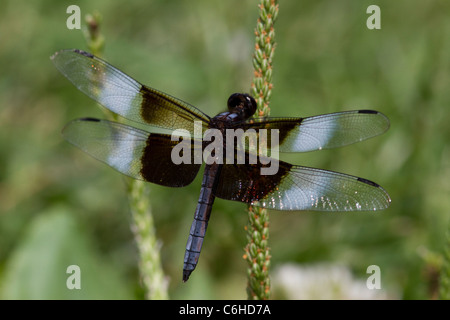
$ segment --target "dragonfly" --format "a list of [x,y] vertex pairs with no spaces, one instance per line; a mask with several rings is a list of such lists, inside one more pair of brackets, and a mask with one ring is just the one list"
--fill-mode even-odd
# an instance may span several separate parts
[[[62,133],[65,139],[88,154],[127,176],[163,186],[175,188],[187,186],[194,180],[203,164],[204,168],[200,194],[189,233],[185,252],[182,279],[186,282],[197,265],[215,198],[236,201],[275,210],[304,211],[372,211],[387,209],[391,202],[390,196],[380,185],[370,180],[342,173],[292,164],[276,159],[272,155],[278,154],[260,152],[264,149],[268,152],[305,152],[346,146],[384,133],[390,126],[389,120],[383,113],[373,110],[353,110],[308,117],[287,118],[265,117],[254,117],[257,107],[255,99],[246,93],[233,93],[227,101],[228,110],[211,117],[192,105],[170,95],[140,83],[100,58],[79,49],[57,51],[51,58],[56,68],[82,92],[112,112],[135,126],[121,122],[92,118],[82,118],[74,120],[67,124]],[[266,144],[260,149],[244,137],[232,137],[227,139],[229,130],[236,132],[239,128],[244,132],[251,131]],[[207,139],[205,134],[212,130],[214,138]],[[226,153],[226,161],[221,158]]]

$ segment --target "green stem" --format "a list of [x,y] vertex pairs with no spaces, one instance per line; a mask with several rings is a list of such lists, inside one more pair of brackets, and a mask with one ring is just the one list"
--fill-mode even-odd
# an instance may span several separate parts
[[160,245],[156,236],[156,230],[154,224],[153,217],[151,213],[150,196],[150,191],[148,186],[143,181],[135,180],[130,180],[129,188],[128,192],[130,208],[132,214],[133,222],[132,228],[139,251],[140,259],[139,266],[142,282],[146,290],[146,298],[150,300],[157,300],[168,299],[168,294],[167,290],[168,284],[167,280],[164,275],[160,258]]
[[[134,234],[139,253],[139,266],[140,274],[145,291],[146,299],[152,300],[157,299],[168,299],[168,284],[163,272],[160,257],[160,246],[157,240],[153,217],[151,213],[150,193],[148,185],[141,181],[130,179],[129,182],[128,194],[130,209],[132,216],[132,223],[131,228]],[[87,28],[83,31],[85,36],[89,50],[93,54],[97,56],[102,56],[105,43],[105,39],[100,32],[101,15],[97,12],[92,15],[86,15]],[[105,112],[105,115],[112,120],[117,120],[114,114]]]
[[[278,14],[278,5],[276,0],[261,0],[259,5],[260,13],[255,32],[256,36],[255,49],[253,58],[254,76],[251,88],[251,92],[258,105],[257,113],[259,117],[267,117],[270,112],[269,104],[271,95],[272,85],[272,62],[275,46],[275,42],[274,23]],[[246,228],[248,243],[245,248],[245,253],[244,257],[248,263],[247,278],[248,278],[247,289],[247,293],[248,299],[256,299],[261,300],[269,299],[270,295],[270,280],[269,276],[270,258],[270,250],[268,246],[269,232],[269,216],[266,209],[259,207],[249,207],[248,212],[249,221]]]
[[86,14],[85,20],[87,27],[83,31],[87,43],[88,51],[97,56],[101,56],[104,50],[105,40],[104,36],[100,32],[100,26],[102,21],[102,17],[99,12],[95,12],[92,14]]

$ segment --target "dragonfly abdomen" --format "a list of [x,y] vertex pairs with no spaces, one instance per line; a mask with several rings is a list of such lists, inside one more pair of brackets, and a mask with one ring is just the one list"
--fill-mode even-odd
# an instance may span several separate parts
[[206,231],[212,208],[216,196],[214,195],[220,173],[221,165],[214,163],[210,165],[206,165],[203,177],[202,186],[192,225],[191,226],[190,232],[187,243],[184,260],[183,275],[183,281],[186,282],[197,265]]

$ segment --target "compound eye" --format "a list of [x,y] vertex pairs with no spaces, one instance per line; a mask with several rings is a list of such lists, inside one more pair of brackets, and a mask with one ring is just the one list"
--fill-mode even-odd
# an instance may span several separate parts
[[254,98],[251,96],[247,94],[245,94],[246,100],[247,98],[246,115],[248,119],[250,117],[256,112],[257,108],[257,104]]
[[256,111],[257,106],[255,101],[254,98],[247,94],[238,93],[234,93],[229,97],[228,102],[228,108],[230,112],[237,112],[241,113],[243,112],[245,117],[248,118],[252,116]]
[[243,99],[242,94],[238,93],[233,93],[229,98],[227,104],[229,111],[234,112],[235,109],[243,104],[245,100]]

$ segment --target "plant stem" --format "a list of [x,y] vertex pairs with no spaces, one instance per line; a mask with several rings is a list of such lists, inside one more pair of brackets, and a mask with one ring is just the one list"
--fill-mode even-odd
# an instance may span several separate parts
[[100,26],[102,21],[102,17],[99,12],[95,12],[92,14],[86,14],[85,20],[87,27],[83,31],[87,44],[89,52],[97,56],[101,56],[103,52],[105,43],[105,38],[100,32]]
[[153,217],[151,213],[150,196],[150,190],[144,181],[134,180],[130,180],[128,194],[131,213],[132,213],[133,223],[131,227],[133,231],[139,252],[140,259],[139,266],[142,282],[146,291],[146,298],[150,300],[164,300],[168,299],[168,294],[167,290],[168,284],[167,280],[164,275],[160,258],[160,244],[157,240]]
[[[258,105],[257,113],[259,117],[267,117],[270,112],[269,103],[271,95],[272,85],[272,62],[275,46],[274,35],[274,23],[278,14],[278,5],[276,0],[261,0],[259,6],[260,12],[255,31],[256,38],[254,56],[253,55],[254,76],[251,88],[251,92]],[[249,207],[248,212],[248,225],[246,226],[248,243],[244,249],[245,253],[244,258],[248,262],[247,279],[248,277],[247,290],[248,299],[267,300],[270,296],[270,280],[269,276],[270,258],[270,250],[268,246],[269,232],[269,216],[266,209],[259,207]]]
[[[159,299],[168,299],[168,284],[163,272],[160,257],[160,245],[157,240],[153,217],[151,213],[150,195],[149,186],[140,180],[129,179],[128,195],[130,208],[132,219],[131,230],[133,231],[139,254],[139,266],[140,274],[145,291],[145,297],[150,300]],[[93,54],[97,56],[102,56],[105,43],[105,39],[100,32],[101,16],[97,11],[92,15],[86,15],[87,28],[83,31],[85,36],[89,50]],[[109,112],[104,114],[111,120],[117,120],[115,114]]]

